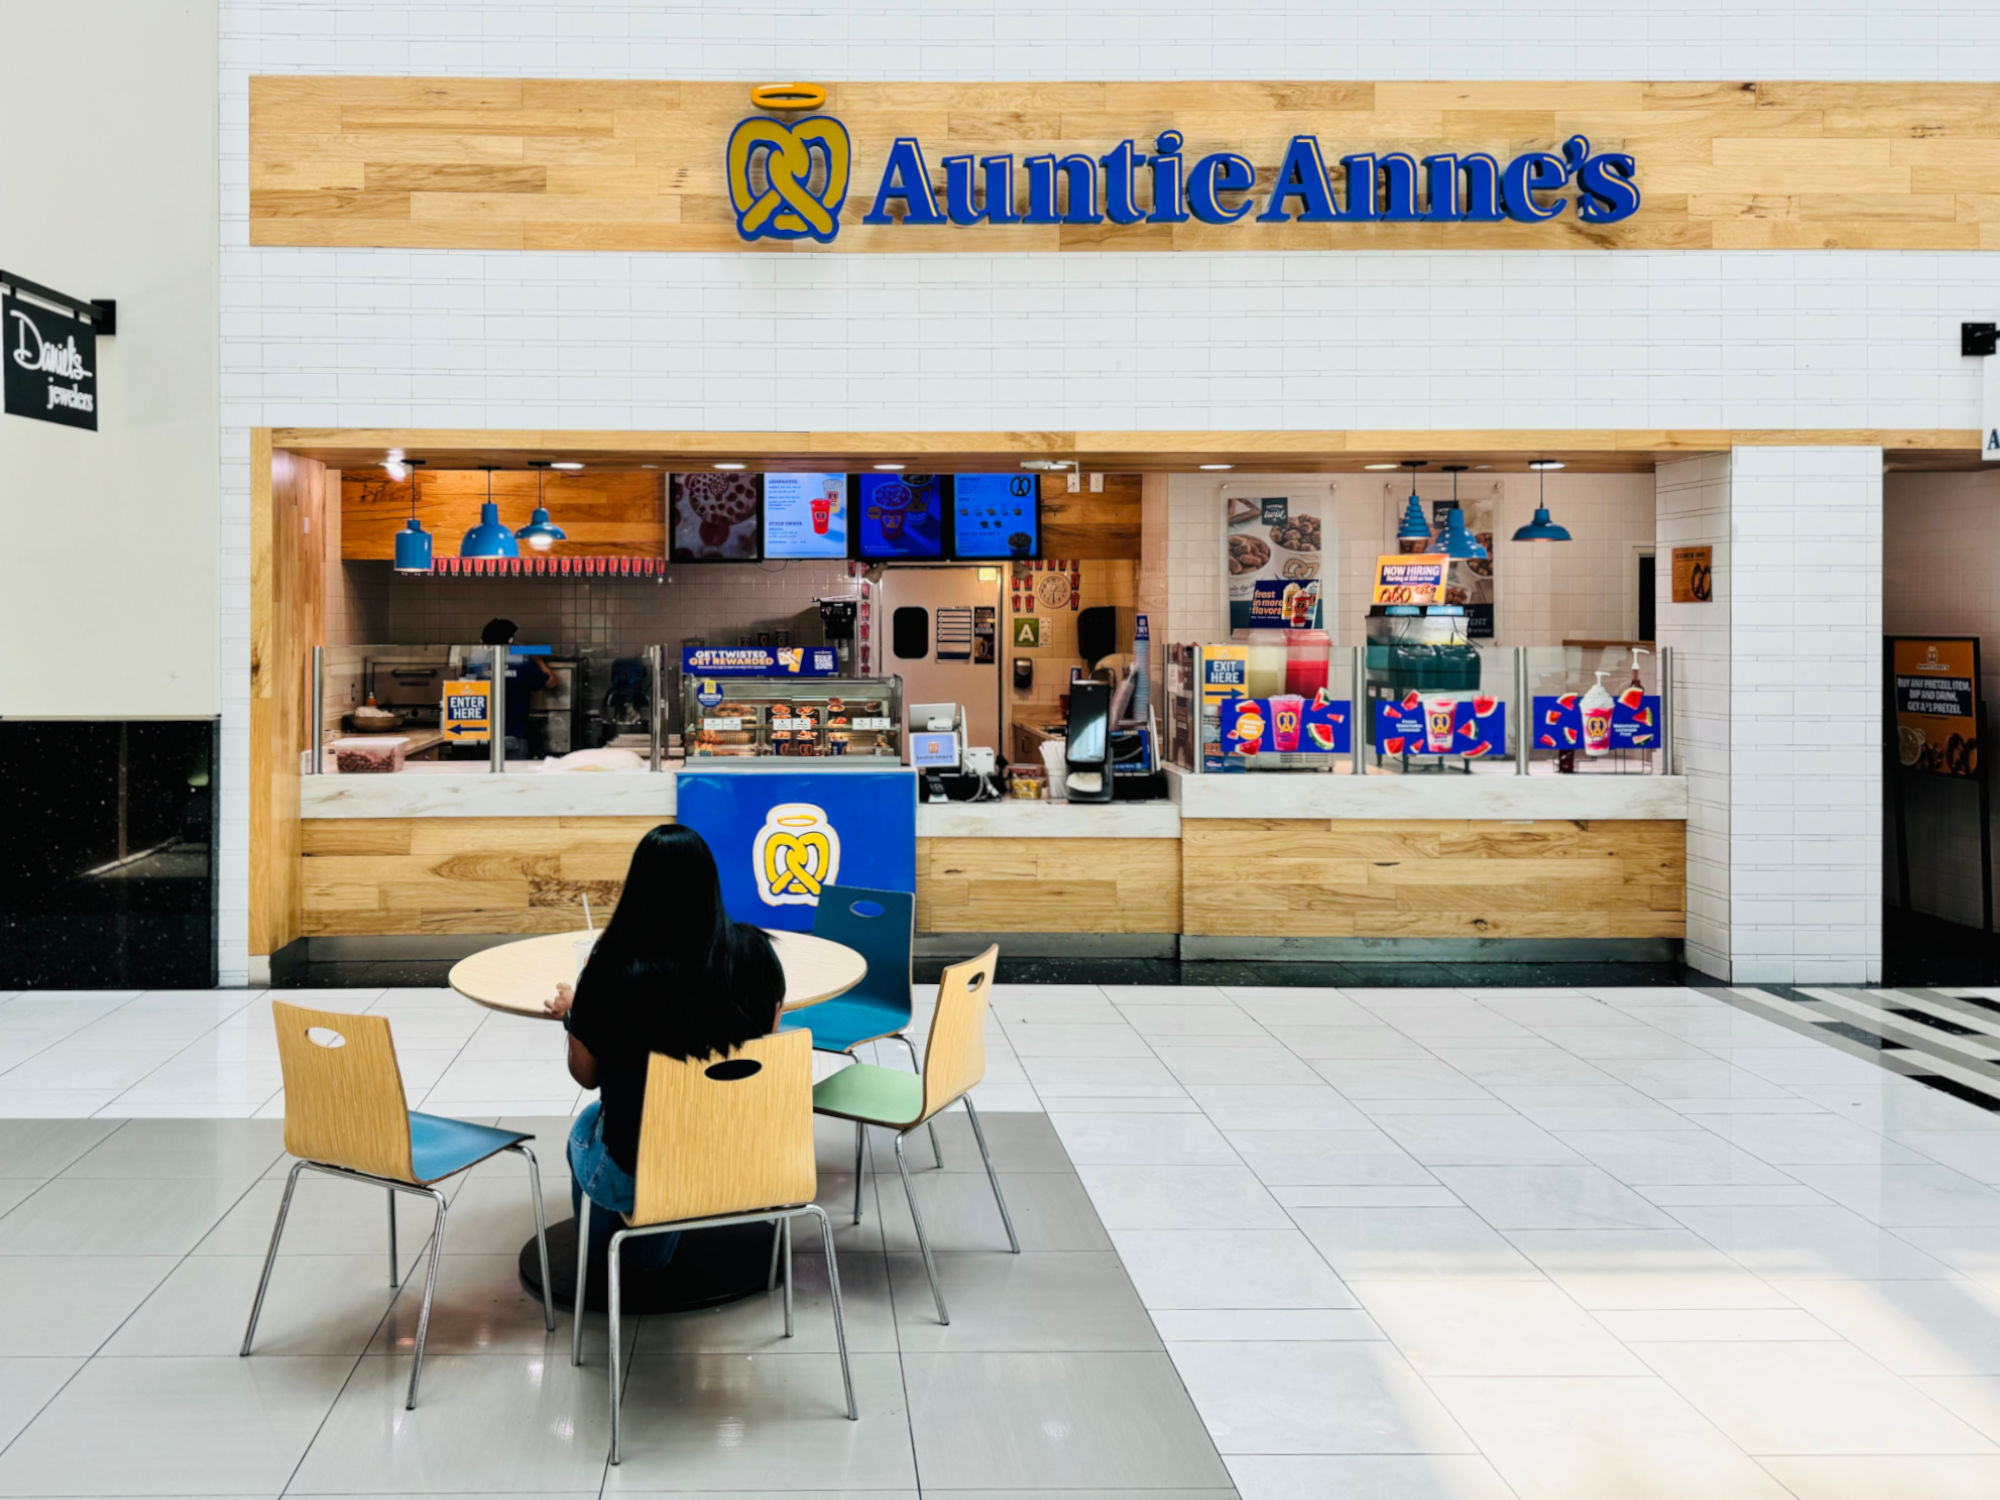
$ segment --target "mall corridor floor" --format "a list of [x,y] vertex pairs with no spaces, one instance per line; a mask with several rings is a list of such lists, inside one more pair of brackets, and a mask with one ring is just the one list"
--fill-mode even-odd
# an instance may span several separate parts
[[[0,996],[0,1496],[690,1495],[1191,1500],[1783,1500],[1990,1500],[2000,1474],[2000,990],[1331,988],[999,985],[995,993],[981,1106],[1024,1247],[1010,1257],[962,1114],[946,1117],[943,1170],[914,1142],[915,1185],[954,1320],[938,1325],[886,1140],[876,1142],[855,1228],[852,1135],[822,1123],[820,1198],[834,1211],[861,1421],[843,1421],[822,1261],[800,1246],[797,1337],[762,1295],[717,1311],[629,1319],[624,1464],[607,1466],[605,1322],[590,1314],[582,1369],[515,1276],[531,1220],[519,1162],[500,1157],[454,1182],[420,1406],[402,1407],[422,1276],[389,1288],[382,1196],[355,1184],[303,1179],[253,1357],[235,1353],[287,1166],[269,994],[243,991]],[[561,1137],[580,1100],[547,1024],[484,1012],[444,990],[302,991],[307,1003],[389,1015],[412,1107],[534,1129],[551,1216],[569,1214]],[[425,1255],[429,1216],[406,1202],[399,1246],[404,1277]]]

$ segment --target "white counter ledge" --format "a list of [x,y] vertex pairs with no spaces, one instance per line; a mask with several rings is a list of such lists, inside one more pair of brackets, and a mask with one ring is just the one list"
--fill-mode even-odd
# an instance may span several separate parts
[[918,804],[915,829],[919,838],[1019,838],[1178,839],[1180,828],[1180,811],[1171,801],[1081,804],[1007,798],[979,803]]
[[302,776],[299,811],[304,819],[335,819],[644,816],[672,817],[677,806],[675,774],[639,771],[542,773],[534,761],[501,775],[423,770],[418,762],[397,773]]
[[1683,777],[1590,774],[1533,776],[1487,775],[1390,775],[1354,776],[1318,773],[1251,773],[1190,775],[1169,767],[1169,789],[1183,819],[1670,820],[1686,820],[1687,786]]

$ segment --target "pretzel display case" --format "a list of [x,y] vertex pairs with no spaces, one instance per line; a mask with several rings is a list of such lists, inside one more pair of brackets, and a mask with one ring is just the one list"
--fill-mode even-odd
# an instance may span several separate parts
[[683,735],[688,760],[736,759],[763,762],[834,759],[897,761],[901,759],[902,689],[901,678],[704,678],[690,672],[683,677]]

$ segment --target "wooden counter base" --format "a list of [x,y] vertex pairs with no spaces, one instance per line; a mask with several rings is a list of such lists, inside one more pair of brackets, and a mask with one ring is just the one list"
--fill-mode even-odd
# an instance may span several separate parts
[[917,852],[917,924],[919,932],[1174,933],[1181,931],[1181,845],[1177,840],[1153,838],[1026,838],[919,838]]
[[1684,935],[1685,826],[1676,821],[1188,820],[1182,826],[1183,931],[1187,934],[1280,937],[1448,937],[1677,938]]

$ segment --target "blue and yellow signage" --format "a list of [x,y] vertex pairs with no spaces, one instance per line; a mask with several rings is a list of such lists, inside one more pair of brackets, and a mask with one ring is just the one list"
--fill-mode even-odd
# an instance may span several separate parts
[[[1349,152],[1331,166],[1317,135],[1293,135],[1276,172],[1261,188],[1251,157],[1228,148],[1191,156],[1182,131],[1167,127],[1143,150],[1129,138],[1107,154],[951,155],[942,158],[944,190],[940,197],[921,138],[905,135],[892,141],[863,225],[888,226],[1234,223],[1252,215],[1258,224],[1545,223],[1572,209],[1581,223],[1603,227],[1631,217],[1641,205],[1635,158],[1625,152],[1596,152],[1585,135],[1572,135],[1556,149],[1524,150],[1504,163],[1488,153]],[[834,241],[848,188],[853,152],[846,127],[832,115],[814,114],[791,124],[762,114],[738,123],[727,146],[727,179],[741,237]],[[824,91],[806,84],[753,89],[752,102],[773,111],[824,103]]]

